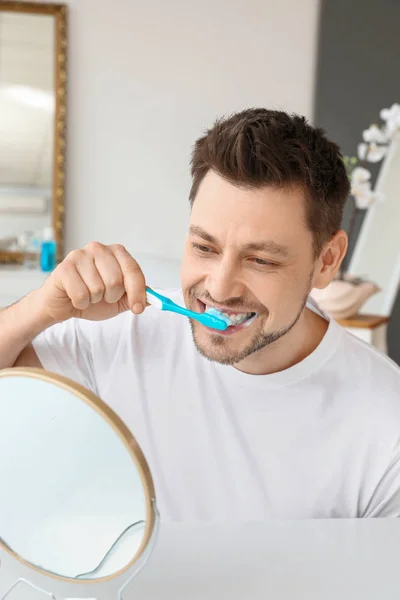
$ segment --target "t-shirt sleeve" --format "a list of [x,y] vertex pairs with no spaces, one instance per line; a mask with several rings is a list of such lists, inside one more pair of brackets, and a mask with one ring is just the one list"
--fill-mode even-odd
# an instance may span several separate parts
[[97,394],[97,389],[93,367],[92,338],[93,323],[79,319],[71,319],[62,323],[52,326],[41,333],[34,339],[32,343],[35,351],[44,369],[67,377]]
[[182,317],[169,312],[161,317],[161,311],[150,306],[142,315],[138,316],[126,311],[112,318],[101,321],[92,321],[74,318],[48,328],[37,336],[32,342],[35,351],[44,369],[64,376],[82,385],[100,397],[105,396],[105,392],[121,374],[121,367],[129,374],[134,364],[143,364],[149,356],[153,357],[155,351],[163,353],[163,340],[170,339],[171,325],[168,329],[169,322],[176,316],[182,322]]
[[395,455],[388,468],[383,475],[376,488],[363,517],[384,518],[400,518],[400,449]]

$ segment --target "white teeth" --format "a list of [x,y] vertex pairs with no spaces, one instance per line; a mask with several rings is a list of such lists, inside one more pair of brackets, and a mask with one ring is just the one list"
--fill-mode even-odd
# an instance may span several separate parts
[[238,325],[244,322],[248,319],[252,322],[254,318],[248,318],[254,313],[251,313],[229,314],[214,308],[215,307],[210,307],[206,306],[206,312],[214,313],[217,315],[218,313],[229,319],[232,325]]
[[247,327],[253,323],[254,321],[258,316],[258,315],[256,312],[251,318],[244,322],[243,327]]
[[249,317],[250,313],[240,313],[242,314],[229,315],[230,321],[234,324],[238,324],[245,320]]

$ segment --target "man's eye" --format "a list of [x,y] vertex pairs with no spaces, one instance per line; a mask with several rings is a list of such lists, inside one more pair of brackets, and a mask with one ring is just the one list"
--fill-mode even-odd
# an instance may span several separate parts
[[251,259],[251,261],[260,266],[274,266],[274,263],[265,259],[257,258],[255,258]]
[[198,244],[193,244],[193,247],[200,252],[204,254],[208,254],[212,252],[212,249],[209,247],[204,245]]

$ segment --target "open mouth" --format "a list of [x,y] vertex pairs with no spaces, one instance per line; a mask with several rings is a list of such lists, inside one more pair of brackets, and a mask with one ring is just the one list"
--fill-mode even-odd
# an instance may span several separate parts
[[250,326],[254,321],[257,318],[258,314],[254,312],[241,312],[241,313],[230,311],[223,311],[211,306],[206,305],[206,304],[199,300],[201,311],[224,320],[228,325],[228,329],[232,332]]

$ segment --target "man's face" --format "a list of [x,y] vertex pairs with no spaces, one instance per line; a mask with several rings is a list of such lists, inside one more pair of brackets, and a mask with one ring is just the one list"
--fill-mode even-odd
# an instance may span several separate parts
[[239,189],[210,170],[202,182],[193,205],[182,265],[181,280],[186,306],[197,312],[202,312],[209,306],[214,306],[224,312],[249,313],[249,319],[238,326],[228,328],[224,333],[212,330],[195,321],[191,322],[195,344],[200,352],[209,359],[225,364],[236,364],[285,335],[297,322],[303,311],[307,297],[313,285],[314,263],[312,234],[307,227],[305,213],[305,201],[301,189],[279,190],[267,187],[262,189]]

